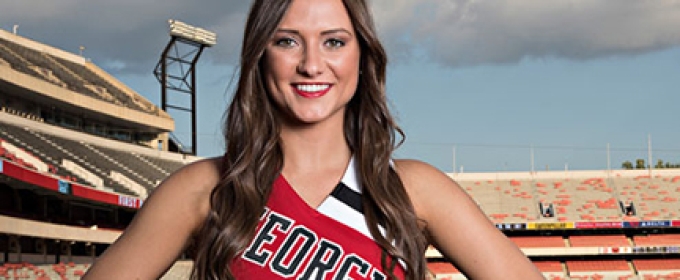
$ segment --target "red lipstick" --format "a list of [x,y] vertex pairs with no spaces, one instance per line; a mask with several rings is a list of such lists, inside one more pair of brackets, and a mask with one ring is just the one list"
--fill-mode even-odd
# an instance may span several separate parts
[[316,98],[324,96],[332,88],[331,84],[307,83],[297,83],[292,85],[293,91],[297,94],[303,97],[308,98]]

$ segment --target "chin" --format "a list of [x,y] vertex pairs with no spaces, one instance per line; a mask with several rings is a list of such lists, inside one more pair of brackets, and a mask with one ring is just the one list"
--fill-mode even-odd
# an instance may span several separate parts
[[317,117],[307,117],[303,118],[298,118],[299,123],[304,124],[310,125],[319,123],[323,121],[324,119],[325,118]]
[[317,112],[313,111],[311,112],[306,112],[294,113],[294,118],[297,119],[302,122],[309,123],[313,123],[321,121],[330,118],[330,115],[323,112]]
[[333,110],[305,110],[303,111],[291,111],[289,116],[292,123],[300,125],[311,125],[320,123],[325,122],[333,122],[339,120],[344,122],[344,118],[342,110],[337,111]]

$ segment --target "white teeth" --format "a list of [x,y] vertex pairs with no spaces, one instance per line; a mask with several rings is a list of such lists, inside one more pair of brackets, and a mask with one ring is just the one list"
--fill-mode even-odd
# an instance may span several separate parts
[[310,92],[316,92],[325,90],[330,86],[328,85],[296,85],[296,88],[301,91]]

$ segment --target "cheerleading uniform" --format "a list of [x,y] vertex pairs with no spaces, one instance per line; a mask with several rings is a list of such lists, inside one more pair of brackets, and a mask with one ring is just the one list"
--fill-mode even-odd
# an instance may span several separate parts
[[[331,194],[315,209],[309,206],[296,192],[282,175],[275,180],[267,205],[258,225],[255,236],[251,243],[239,257],[232,262],[231,269],[237,279],[365,279],[377,280],[388,278],[381,264],[382,250],[373,239],[366,224],[361,201],[361,187],[358,181],[354,160],[352,159],[343,177]],[[403,278],[404,272],[400,264],[394,270],[396,277]]]

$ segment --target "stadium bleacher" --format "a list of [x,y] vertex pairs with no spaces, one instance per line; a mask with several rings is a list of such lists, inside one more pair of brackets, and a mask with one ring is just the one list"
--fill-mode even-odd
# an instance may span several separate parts
[[547,248],[566,247],[565,243],[565,239],[561,236],[512,236],[514,237],[509,237],[511,241],[513,241],[518,247],[525,248],[537,247],[538,248]]
[[678,265],[678,259],[640,259],[638,260],[634,260],[633,263],[635,267],[642,279],[680,279],[680,268]]
[[629,247],[633,244],[623,235],[576,235],[569,237],[569,241],[572,247]]
[[42,78],[59,86],[96,98],[119,105],[151,113],[154,109],[150,103],[144,101],[140,98],[135,98],[125,93],[100,76],[96,74],[85,65],[80,65],[58,57],[26,47],[20,45],[4,39],[0,39],[0,49],[4,50],[2,58],[6,61],[14,68],[20,71],[38,78]]
[[566,279],[565,266],[558,261],[533,261],[534,264],[540,272],[542,272],[544,276],[548,279]]
[[[530,257],[547,279],[679,279],[680,261],[680,222],[673,199],[678,197],[679,169],[651,170],[641,170],[592,171],[504,173],[459,173],[451,175],[475,200],[481,208],[511,240]],[[440,264],[432,268],[435,279],[465,279],[456,269]],[[432,248],[425,254],[434,263],[441,263],[447,260]],[[648,215],[656,210],[660,215]]]
[[633,241],[636,246],[657,246],[676,245],[680,245],[680,235],[672,234],[657,234],[653,235],[646,235],[634,236]]
[[[158,141],[167,141],[173,122],[169,115],[92,63],[79,56],[0,30],[0,279],[79,279],[93,261],[121,232],[130,221],[147,196],[161,180],[187,163],[199,158],[159,149]],[[179,261],[177,266],[169,271],[166,279],[186,279],[191,263]],[[126,132],[125,137],[119,137],[120,130]]]

